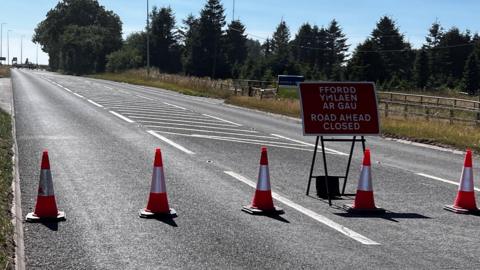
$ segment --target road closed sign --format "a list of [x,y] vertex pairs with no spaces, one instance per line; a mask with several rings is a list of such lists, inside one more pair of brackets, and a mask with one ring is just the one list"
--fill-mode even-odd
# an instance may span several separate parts
[[301,104],[304,135],[320,136],[329,135],[378,135],[380,132],[376,93],[374,84],[366,82],[309,82],[300,84],[299,89]]

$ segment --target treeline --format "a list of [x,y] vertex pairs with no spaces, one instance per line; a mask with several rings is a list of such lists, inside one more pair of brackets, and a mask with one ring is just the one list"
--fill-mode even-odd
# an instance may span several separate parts
[[60,69],[74,73],[100,72],[106,69],[113,72],[147,66],[147,32],[150,39],[150,64],[163,72],[215,78],[237,78],[263,80],[273,80],[278,74],[300,74],[311,80],[337,80],[374,81],[383,89],[455,89],[476,95],[479,84],[480,37],[467,31],[462,31],[457,28],[443,29],[439,22],[434,22],[428,31],[421,49],[413,49],[393,19],[387,16],[380,18],[370,35],[349,53],[350,45],[338,22],[334,19],[325,27],[304,23],[293,37],[286,21],[282,20],[270,38],[264,39],[254,36],[249,37],[242,22],[238,19],[227,23],[224,8],[219,0],[208,0],[198,16],[190,15],[178,24],[171,7],[154,8],[150,15],[151,26],[143,31],[131,34],[121,42],[121,23],[118,16],[98,5],[97,0],[65,0],[47,14],[47,19],[39,24],[34,38],[50,56],[50,66],[54,69]]

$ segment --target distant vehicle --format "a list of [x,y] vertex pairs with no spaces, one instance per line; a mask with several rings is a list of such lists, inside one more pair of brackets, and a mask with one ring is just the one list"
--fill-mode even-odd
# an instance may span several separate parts
[[13,67],[17,67],[18,63],[17,64],[18,60],[17,57],[13,57],[12,60],[12,65]]

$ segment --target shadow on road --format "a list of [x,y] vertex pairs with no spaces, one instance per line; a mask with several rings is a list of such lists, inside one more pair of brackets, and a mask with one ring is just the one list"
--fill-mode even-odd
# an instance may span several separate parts
[[273,219],[286,223],[291,223],[288,220],[277,214],[267,214],[269,215],[265,215],[263,216],[268,217],[272,219]]
[[42,222],[37,222],[43,225],[53,231],[58,231],[58,225],[59,221],[40,221]]
[[430,219],[430,217],[415,213],[399,213],[391,212],[387,211],[386,213],[382,214],[368,214],[346,213],[334,213],[335,215],[348,218],[378,218],[388,220],[394,222],[400,222],[396,219]]
[[175,222],[173,218],[169,217],[158,217],[154,218],[151,219],[153,219],[164,223],[173,227],[178,227],[177,223]]

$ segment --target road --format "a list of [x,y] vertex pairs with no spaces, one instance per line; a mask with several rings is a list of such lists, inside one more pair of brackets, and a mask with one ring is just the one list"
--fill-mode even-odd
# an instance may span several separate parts
[[[367,144],[372,150],[375,199],[378,205],[390,211],[385,217],[362,217],[347,215],[340,207],[354,197],[335,200],[332,207],[314,196],[304,196],[313,150],[313,138],[301,136],[301,124],[299,120],[226,105],[222,100],[188,96],[165,90],[39,71],[13,70],[12,74],[23,213],[31,212],[35,204],[41,152],[45,149],[49,150],[56,197],[59,208],[67,213],[67,221],[59,223],[24,224],[26,264],[28,268],[125,269],[347,269],[390,269],[480,269],[480,216],[458,215],[442,210],[443,205],[453,203],[463,163],[463,152],[408,143],[377,137],[367,137]],[[145,206],[149,190],[154,150],[158,146],[163,152],[169,201],[180,217],[168,222],[138,218],[138,210]],[[275,203],[285,209],[286,214],[278,218],[249,215],[240,211],[242,205],[249,204],[254,192],[251,184],[256,182],[261,145],[268,146],[272,189],[277,194]],[[340,173],[346,164],[348,145],[330,142],[326,153],[333,173]],[[355,152],[347,193],[355,192],[362,154]],[[480,183],[475,179],[477,190]]]

